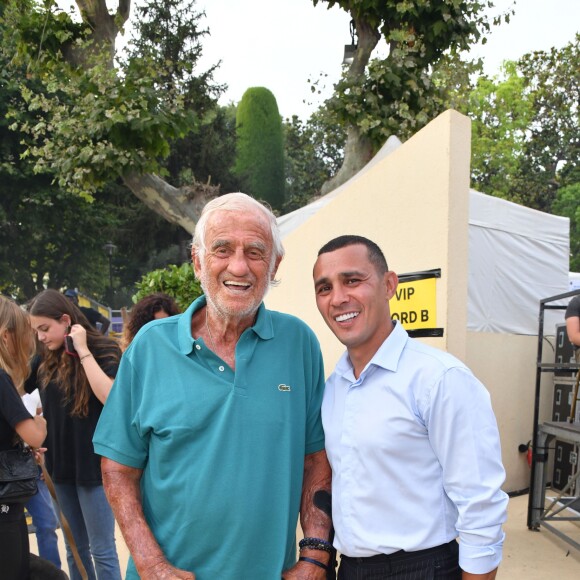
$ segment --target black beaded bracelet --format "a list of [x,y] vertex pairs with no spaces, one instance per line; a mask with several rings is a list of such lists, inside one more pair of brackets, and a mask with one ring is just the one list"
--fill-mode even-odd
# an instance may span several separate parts
[[299,561],[304,561],[315,565],[327,571],[329,570],[329,567],[321,562],[312,558],[304,557],[299,557]]
[[307,548],[309,549],[325,551],[332,554],[333,548],[332,544],[323,539],[311,537],[306,537],[299,541],[299,549],[303,549]]

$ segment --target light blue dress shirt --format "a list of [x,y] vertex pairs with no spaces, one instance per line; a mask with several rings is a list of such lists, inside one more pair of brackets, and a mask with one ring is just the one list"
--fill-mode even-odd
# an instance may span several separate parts
[[459,563],[463,570],[477,574],[487,573],[497,567],[501,561],[503,538],[502,523],[506,521],[507,496],[500,488],[506,478],[502,464],[499,435],[488,392],[465,365],[449,354],[411,339],[400,324],[396,324],[392,332],[356,380],[347,352],[343,355],[326,384],[322,413],[328,458],[332,467],[333,521],[336,533],[335,546],[340,552],[354,558],[393,553],[398,550],[415,551],[440,545],[459,537],[460,545]]

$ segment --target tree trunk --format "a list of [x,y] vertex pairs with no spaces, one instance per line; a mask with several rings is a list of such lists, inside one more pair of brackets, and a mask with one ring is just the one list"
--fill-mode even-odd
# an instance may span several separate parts
[[156,175],[152,174],[132,174],[124,177],[123,181],[136,197],[156,213],[171,223],[179,225],[192,234],[197,220],[205,204],[211,199],[217,196],[219,192],[219,186],[206,185],[198,184],[194,187],[175,188]]
[[[205,203],[219,194],[219,186],[196,184],[190,187],[175,188],[156,175],[150,174],[137,175],[133,174],[122,177],[123,181],[133,194],[155,212],[171,223],[182,226],[187,232],[192,233],[198,218]],[[106,4],[106,0],[75,0],[84,21],[90,25],[96,46],[101,48],[106,47],[110,52],[110,66],[113,67],[115,39],[120,29],[125,23],[129,17],[130,12],[131,0],[119,0],[116,14],[110,14]],[[86,55],[76,53],[69,56],[73,61],[82,66]]]
[[[356,125],[349,125],[347,129],[347,140],[345,146],[343,164],[336,175],[322,185],[321,193],[326,194],[340,186],[357,173],[371,160],[373,153],[373,147],[371,141],[361,133],[360,128]],[[362,82],[370,57],[380,38],[380,32],[362,18],[355,18],[355,22],[357,37],[357,49],[352,63],[347,73],[347,78],[352,82]]]
[[339,187],[355,175],[371,160],[373,152],[373,148],[369,139],[361,134],[360,129],[356,126],[350,126],[347,130],[347,138],[344,150],[344,160],[337,174],[323,184],[321,188],[321,194],[324,195]]
[[[90,50],[94,51],[107,50],[109,54],[109,61],[112,68],[115,49],[115,41],[120,29],[125,23],[129,17],[131,0],[120,0],[115,14],[110,14],[106,4],[106,0],[75,0],[82,18],[90,27],[94,45]],[[65,55],[68,61],[81,67],[87,60],[88,55],[84,50],[70,44],[65,51]]]

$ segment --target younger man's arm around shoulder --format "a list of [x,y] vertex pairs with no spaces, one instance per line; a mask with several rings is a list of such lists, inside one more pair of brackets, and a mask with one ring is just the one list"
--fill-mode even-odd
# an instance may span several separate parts
[[[316,545],[315,539],[320,540],[320,545],[330,547],[330,536],[332,527],[330,510],[331,476],[331,470],[325,451],[322,450],[305,456],[303,482],[300,515],[300,522],[305,538],[311,538]],[[305,547],[300,549],[300,559],[296,565],[282,574],[283,580],[323,580],[327,578],[327,568],[331,559],[331,552],[324,549]]]
[[101,466],[104,487],[107,497],[120,528],[141,580],[195,580],[195,574],[175,568],[167,560],[149,527],[144,517],[141,500],[140,485],[142,470],[123,465],[103,456]]

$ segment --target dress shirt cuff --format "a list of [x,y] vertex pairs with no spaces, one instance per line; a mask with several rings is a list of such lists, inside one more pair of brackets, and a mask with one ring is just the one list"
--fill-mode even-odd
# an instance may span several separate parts
[[469,540],[462,533],[459,544],[459,562],[461,569],[472,574],[486,574],[498,567],[502,559],[502,551],[505,535],[502,531],[498,543],[482,546],[468,544]]

